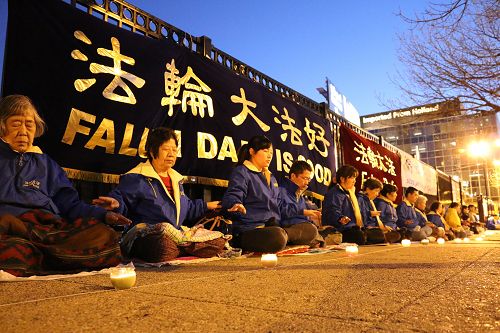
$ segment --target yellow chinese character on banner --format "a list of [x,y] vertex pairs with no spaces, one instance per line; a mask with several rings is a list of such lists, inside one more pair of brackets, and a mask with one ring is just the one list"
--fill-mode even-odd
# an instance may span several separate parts
[[[114,77],[110,84],[103,90],[103,96],[108,99],[119,102],[131,104],[136,104],[136,99],[132,91],[122,78],[126,79],[138,88],[142,88],[146,81],[137,76],[121,69],[121,62],[131,65],[135,65],[135,60],[120,53],[120,42],[116,37],[111,37],[112,50],[101,48],[96,49],[98,54],[113,59],[113,67],[95,63],[91,63],[89,67],[90,71],[94,74],[112,74]],[[74,81],[74,86],[77,91],[82,92],[91,87],[97,80],[92,78],[90,79],[78,79]],[[89,45],[93,44],[88,37],[81,31],[75,31],[73,36],[77,39]],[[88,61],[88,57],[77,49],[72,51],[71,55],[74,59],[82,61]],[[126,96],[115,93],[115,91],[119,86],[126,94]]]
[[379,154],[377,154],[376,157],[378,161],[377,163],[378,165],[378,169],[379,169],[385,172],[388,172],[388,170],[384,163],[384,158],[388,158],[385,156],[383,157]]
[[[211,92],[211,88],[198,78],[190,66],[188,66],[186,73],[182,78],[178,76],[179,71],[175,66],[175,62],[173,58],[171,62],[166,64],[166,70],[164,75],[165,81],[165,89],[166,97],[161,98],[161,106],[169,105],[168,115],[173,116],[173,106],[180,104],[182,105],[182,111],[185,113],[189,104],[192,113],[195,117],[199,114],[202,119],[205,115],[205,109],[208,108],[207,112],[210,117],[214,116],[213,102],[211,97],[203,93]],[[182,85],[185,89],[182,95],[182,102],[178,99]],[[190,83],[191,79],[197,83]]]
[[242,111],[236,116],[232,117],[232,121],[236,126],[240,126],[246,119],[249,114],[257,123],[261,129],[265,132],[269,131],[270,127],[259,119],[249,108],[254,108],[258,105],[254,102],[250,101],[246,99],[246,95],[244,89],[240,87],[240,92],[241,96],[233,95],[231,97],[231,101],[236,104],[241,103],[242,105]]
[[369,163],[370,164],[372,168],[374,168],[382,170],[381,166],[382,167],[385,168],[385,167],[382,163],[382,166],[379,165],[379,161],[382,157],[379,153],[374,151],[369,147],[367,149],[367,156]]
[[[325,132],[323,127],[316,123],[312,123],[313,127],[317,129],[317,131],[310,127],[310,121],[305,117],[306,122],[306,126],[305,126],[304,130],[309,140],[308,149],[310,150],[314,149],[319,152],[321,156],[326,157],[328,156],[328,148],[331,144],[324,138]],[[316,142],[321,142],[323,143],[321,151],[316,144]]]
[[369,164],[367,153],[366,149],[362,143],[358,143],[357,141],[354,141],[354,143],[356,147],[354,147],[354,151],[356,151],[361,157],[360,156],[356,157],[356,161],[359,161],[364,164]]
[[[275,123],[280,124],[284,131],[290,131],[290,142],[294,145],[302,146],[302,141],[300,137],[302,133],[298,128],[294,127],[295,120],[290,117],[287,109],[283,106],[284,114],[280,116],[286,123],[282,123],[280,119],[274,116]],[[282,141],[286,141],[287,137],[288,137],[288,133],[284,133],[280,135]],[[280,113],[277,108],[273,104],[272,108],[274,112],[280,115]]]
[[392,160],[386,156],[384,156],[385,160],[386,160],[386,164],[388,167],[388,173],[390,173],[392,175],[396,176],[395,170],[395,166]]

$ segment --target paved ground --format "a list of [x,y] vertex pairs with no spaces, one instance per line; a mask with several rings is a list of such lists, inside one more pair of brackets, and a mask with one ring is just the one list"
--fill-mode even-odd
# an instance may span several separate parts
[[399,245],[362,247],[357,257],[349,257],[343,252],[309,256],[280,257],[278,267],[271,269],[260,268],[259,258],[217,261],[197,265],[138,270],[138,286],[132,289],[120,291],[112,290],[108,276],[100,275],[62,280],[0,283],[0,332],[342,332],[500,332],[500,236],[495,235],[483,242],[473,241],[467,244],[448,243],[442,246],[435,244],[427,246],[415,244],[406,249]]

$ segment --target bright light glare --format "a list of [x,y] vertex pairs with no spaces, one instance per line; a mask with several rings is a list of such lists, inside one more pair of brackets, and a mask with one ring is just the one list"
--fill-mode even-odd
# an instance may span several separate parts
[[471,156],[480,157],[486,157],[489,155],[490,151],[490,147],[488,143],[484,141],[479,141],[481,142],[475,142],[470,144],[468,148],[469,153]]

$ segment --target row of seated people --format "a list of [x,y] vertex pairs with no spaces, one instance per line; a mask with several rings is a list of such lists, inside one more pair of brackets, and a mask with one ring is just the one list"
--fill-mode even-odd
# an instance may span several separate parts
[[[295,163],[288,178],[279,186],[275,178],[268,170],[273,154],[272,143],[264,136],[253,137],[239,152],[239,161],[232,174],[227,191],[221,201],[205,202],[200,199],[192,200],[185,195],[182,184],[183,177],[173,169],[177,157],[178,141],[174,131],[167,128],[158,128],[150,131],[146,144],[147,160],[121,176],[118,186],[109,194],[94,200],[92,205],[83,202],[60,166],[33,144],[35,139],[44,133],[45,124],[29,97],[11,94],[0,101],[0,162],[2,185],[0,189],[0,268],[15,275],[45,274],[54,271],[104,267],[119,264],[123,257],[133,257],[148,261],[166,261],[182,254],[192,254],[209,257],[223,249],[227,239],[210,233],[197,239],[201,246],[191,246],[182,242],[184,235],[178,237],[185,221],[194,219],[214,209],[223,208],[234,221],[232,243],[248,251],[277,252],[289,244],[310,244],[319,236],[316,227],[309,221],[309,217],[320,218],[320,211],[306,209],[301,193],[307,188],[311,175],[311,167],[305,162]],[[122,236],[112,228],[118,225],[125,226],[126,231]]]
[[[307,209],[303,195],[311,179],[312,168],[304,161],[294,161],[288,177],[278,182],[268,169],[273,156],[272,142],[264,136],[254,136],[238,151],[238,163],[231,174],[228,187],[221,201],[204,202],[201,198],[192,200],[185,195],[182,184],[183,176],[173,169],[178,154],[178,142],[174,130],[159,127],[150,131],[146,144],[147,160],[121,176],[118,186],[107,195],[94,200],[92,206],[81,201],[64,172],[54,161],[33,144],[35,138],[43,134],[45,125],[30,99],[20,94],[4,97],[0,102],[0,167],[5,171],[1,176],[3,185],[0,190],[0,268],[16,275],[27,275],[54,271],[111,266],[119,263],[124,258],[135,258],[150,262],[167,261],[184,254],[208,257],[221,252],[226,244],[226,239],[218,234],[205,234],[194,242],[187,242],[179,232],[197,232],[185,229],[184,224],[218,208],[224,211],[233,222],[231,244],[246,251],[269,253],[281,251],[288,245],[314,245],[322,241],[317,228],[311,221],[322,221],[323,226],[332,226],[331,231],[341,232],[345,242],[365,243],[394,242],[403,237],[418,239],[434,234],[439,235],[440,227],[446,230],[446,224],[432,221],[423,222],[412,205],[419,196],[415,189],[408,189],[403,203],[395,210],[391,203],[395,198],[396,188],[387,188],[374,178],[365,182],[362,194],[354,194],[354,184],[358,171],[351,166],[343,166],[337,172],[337,182],[333,183],[325,197],[322,210]],[[119,234],[112,227],[118,225],[126,226],[125,233]]]
[[469,235],[469,229],[461,223],[458,213],[459,205],[456,203],[452,203],[443,218],[444,207],[442,203],[434,202],[426,213],[427,198],[419,193],[415,187],[406,188],[403,201],[398,205],[395,204],[398,188],[391,184],[383,184],[375,178],[367,179],[362,186],[362,192],[356,194],[354,184],[359,173],[357,169],[349,165],[344,165],[337,170],[336,177],[338,181],[332,185],[325,197],[323,204],[323,225],[330,225],[337,231],[341,232],[343,241],[362,245],[389,242],[398,242],[401,238],[419,241],[427,238],[432,239],[440,237],[447,239],[463,238]]

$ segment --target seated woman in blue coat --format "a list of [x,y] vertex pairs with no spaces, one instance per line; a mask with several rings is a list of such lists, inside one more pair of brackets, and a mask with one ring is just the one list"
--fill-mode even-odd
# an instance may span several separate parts
[[211,202],[205,203],[202,199],[192,200],[185,195],[182,184],[183,176],[173,169],[178,153],[178,139],[173,129],[161,127],[150,130],[145,147],[148,160],[140,164],[120,177],[120,181],[117,187],[106,197],[95,198],[94,203],[99,204],[108,209],[112,209],[125,215],[132,220],[132,227],[125,235],[122,240],[122,249],[128,257],[140,259],[147,262],[163,262],[173,259],[182,253],[203,257],[211,257],[222,251],[225,242],[219,239],[209,240],[212,244],[208,244],[214,251],[184,253],[189,249],[177,246],[180,235],[175,231],[181,229],[184,221],[198,218],[208,211],[217,208],[218,202]]
[[310,221],[315,221],[319,222],[321,218],[321,211],[308,209],[303,195],[311,179],[312,169],[311,165],[304,161],[295,161],[290,168],[289,174],[289,178],[283,178],[280,183],[279,209],[281,218],[280,223],[281,227],[285,230],[288,236],[288,244],[297,245],[312,245],[313,240],[318,239],[318,232],[317,227]]
[[271,141],[266,136],[253,136],[247,144],[243,145],[238,152],[238,161],[237,165],[230,175],[229,184],[222,200],[222,208],[232,213],[234,244],[240,247],[245,251],[250,251],[266,253],[274,253],[284,249],[288,241],[288,236],[285,230],[280,227],[280,211],[278,205],[278,200],[280,191],[276,179],[268,169],[273,156],[273,149]]
[[16,275],[46,274],[47,271],[57,271],[69,269],[94,268],[116,265],[121,261],[120,249],[118,245],[119,236],[109,225],[131,223],[122,216],[99,207],[89,205],[82,201],[61,167],[38,147],[33,145],[34,139],[44,133],[45,124],[29,97],[18,95],[11,95],[3,98],[0,102],[0,237],[0,269]]
[[426,216],[429,222],[433,223],[438,229],[440,233],[439,237],[442,237],[447,240],[454,240],[455,236],[446,222],[443,216],[444,206],[441,202],[437,201],[432,203]]
[[378,211],[380,211],[380,218],[385,228],[386,232],[390,232],[390,237],[386,237],[388,242],[397,242],[401,239],[401,235],[397,231],[397,227],[396,223],[398,219],[395,202],[397,198],[397,194],[398,190],[397,186],[390,184],[384,184],[379,196],[374,200],[375,205]]
[[358,200],[365,228],[366,242],[368,244],[373,244],[398,241],[400,237],[399,233],[391,228],[387,228],[383,223],[380,217],[381,212],[377,210],[376,206],[373,200],[378,197],[379,194],[383,187],[382,183],[378,180],[374,178],[369,178],[362,184],[362,191],[358,196]]
[[322,225],[330,225],[336,228],[342,235],[343,242],[350,243],[356,243],[359,245],[365,245],[365,235],[363,231],[364,225],[358,201],[355,192],[355,186],[356,178],[359,174],[358,170],[354,167],[350,165],[344,165],[337,170],[336,177],[336,183],[332,182],[329,189],[324,198],[322,212]]

